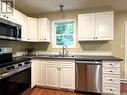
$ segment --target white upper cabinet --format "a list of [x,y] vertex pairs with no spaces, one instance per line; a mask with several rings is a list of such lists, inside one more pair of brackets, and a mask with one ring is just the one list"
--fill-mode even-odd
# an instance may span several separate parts
[[78,16],[78,33],[79,31],[78,36],[78,40],[85,40],[83,39],[88,40],[91,39],[92,41],[95,34],[94,29],[94,14],[92,13],[90,14],[83,14]]
[[96,34],[97,40],[113,40],[114,38],[114,19],[113,12],[103,12],[101,13],[96,13],[95,15],[96,19],[95,17],[96,22],[95,26],[96,24]]
[[27,29],[28,25],[28,19],[27,21],[28,17],[27,16],[16,10],[14,10],[14,15],[16,23],[20,24],[22,27],[21,40],[26,41],[27,41],[27,37],[28,27]]
[[99,12],[97,13],[81,14],[78,16],[78,40],[81,41],[88,41],[103,40],[113,40],[114,38],[114,13],[112,12]]
[[46,42],[50,42],[50,21],[46,18],[39,18],[38,21],[38,41]]
[[13,13],[6,13],[6,11],[11,12],[12,11],[11,8],[7,8],[7,7],[6,3],[5,3],[1,1],[0,2],[1,6],[0,7],[1,10],[0,11],[1,15],[0,13],[0,18],[1,18],[14,22],[15,21],[14,16],[14,10],[13,8]]
[[37,18],[28,17],[28,33],[27,31],[28,35],[27,34],[28,41],[37,42]]

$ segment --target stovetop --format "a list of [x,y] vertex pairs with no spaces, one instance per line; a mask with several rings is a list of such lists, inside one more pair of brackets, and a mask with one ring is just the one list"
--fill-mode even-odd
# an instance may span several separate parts
[[3,67],[11,65],[16,64],[20,62],[25,62],[23,61],[31,60],[31,58],[14,58],[16,57],[13,58],[10,60],[5,61],[4,59],[4,61],[0,63],[0,68]]

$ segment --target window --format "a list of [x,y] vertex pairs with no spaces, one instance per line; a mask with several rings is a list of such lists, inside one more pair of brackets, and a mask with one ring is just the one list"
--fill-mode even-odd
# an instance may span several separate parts
[[75,48],[76,47],[76,43],[75,30],[75,20],[57,20],[59,21],[54,21],[53,24],[53,47],[56,48],[62,48],[63,45],[67,45],[68,48]]

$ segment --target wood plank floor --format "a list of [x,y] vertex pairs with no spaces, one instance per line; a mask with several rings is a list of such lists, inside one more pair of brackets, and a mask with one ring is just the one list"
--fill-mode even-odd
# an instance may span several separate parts
[[[59,90],[47,89],[35,87],[36,88],[31,89],[27,89],[22,95],[91,95],[89,94],[83,94],[74,92],[64,91]],[[121,83],[121,95],[127,95],[127,83],[125,84],[126,83]]]

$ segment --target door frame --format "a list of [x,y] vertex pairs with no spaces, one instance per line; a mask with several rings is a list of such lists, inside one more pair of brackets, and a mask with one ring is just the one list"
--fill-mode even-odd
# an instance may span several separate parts
[[127,21],[125,21],[125,42],[124,40],[125,46],[125,80],[127,80],[127,68],[126,70],[127,66]]

